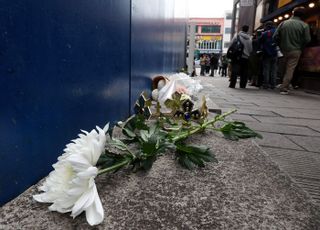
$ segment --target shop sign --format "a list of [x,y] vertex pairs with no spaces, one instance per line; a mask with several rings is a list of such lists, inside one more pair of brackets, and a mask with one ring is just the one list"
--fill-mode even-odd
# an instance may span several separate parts
[[318,47],[309,47],[304,49],[303,54],[300,60],[299,66],[299,70],[309,72],[315,72],[320,73],[320,46],[316,46]]
[[281,7],[288,4],[289,3],[293,1],[291,0],[279,0],[278,3],[278,8],[282,8]]
[[222,36],[218,35],[214,35],[212,36],[197,36],[196,38],[197,40],[210,41],[218,40],[222,40]]
[[253,6],[253,0],[240,0],[240,6],[243,7]]

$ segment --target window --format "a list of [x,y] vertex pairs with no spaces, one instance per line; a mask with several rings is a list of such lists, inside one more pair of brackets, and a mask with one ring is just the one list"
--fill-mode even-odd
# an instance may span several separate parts
[[229,48],[230,44],[230,42],[225,42],[224,44],[224,48]]
[[221,29],[221,26],[219,25],[215,25],[211,26],[202,26],[201,31],[203,33],[220,33]]
[[231,28],[230,27],[226,27],[225,30],[225,34],[230,34],[231,32]]
[[227,13],[226,16],[226,20],[232,20],[232,13]]

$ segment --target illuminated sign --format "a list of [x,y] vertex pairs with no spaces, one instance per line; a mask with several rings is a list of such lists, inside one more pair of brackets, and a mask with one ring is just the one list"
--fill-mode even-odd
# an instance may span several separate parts
[[278,8],[280,8],[285,5],[293,1],[291,0],[279,0],[278,4]]

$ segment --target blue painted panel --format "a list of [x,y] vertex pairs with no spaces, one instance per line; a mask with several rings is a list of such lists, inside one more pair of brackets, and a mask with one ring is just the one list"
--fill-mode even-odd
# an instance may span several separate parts
[[0,153],[0,205],[15,197],[47,174],[51,169],[51,165],[62,152],[65,145],[78,134],[80,129],[90,130],[96,125],[103,126],[105,122],[123,119],[129,115],[133,102],[141,91],[150,89],[150,78],[157,74],[171,73],[182,67],[185,61],[185,19],[174,19],[175,1],[167,0],[90,0],[56,0],[52,1],[34,0],[0,0]]
[[131,76],[132,80],[131,87],[131,100],[134,101],[142,90],[150,91],[152,77],[158,75],[169,74],[175,72],[183,67],[185,62],[185,44],[186,18],[178,19],[174,17],[174,9],[176,1],[172,0],[132,0],[132,14],[131,43],[132,47],[131,56]]
[[126,0],[67,0],[44,1],[40,0],[2,0],[0,10],[0,152],[0,205],[13,198],[51,171],[51,165],[62,152],[65,145],[78,134],[80,129],[90,130],[96,125],[103,126],[108,121],[113,121],[127,117],[129,113],[130,51],[130,1]]

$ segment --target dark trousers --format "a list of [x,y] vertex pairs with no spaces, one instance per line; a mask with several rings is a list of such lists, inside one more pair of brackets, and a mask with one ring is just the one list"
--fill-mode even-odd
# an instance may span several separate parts
[[204,76],[205,74],[205,65],[201,65],[201,67],[200,76]]
[[232,70],[230,82],[229,88],[230,87],[234,89],[237,81],[237,77],[240,76],[240,88],[246,88],[247,83],[248,79],[247,80],[248,70],[248,59],[242,58],[238,61],[233,61],[232,64]]
[[277,57],[272,57],[266,56],[264,57],[263,58],[263,87],[266,88],[275,88],[276,84],[277,70]]
[[226,78],[227,74],[227,65],[225,65],[221,67],[222,72],[222,76],[221,74],[222,78],[224,75]]

